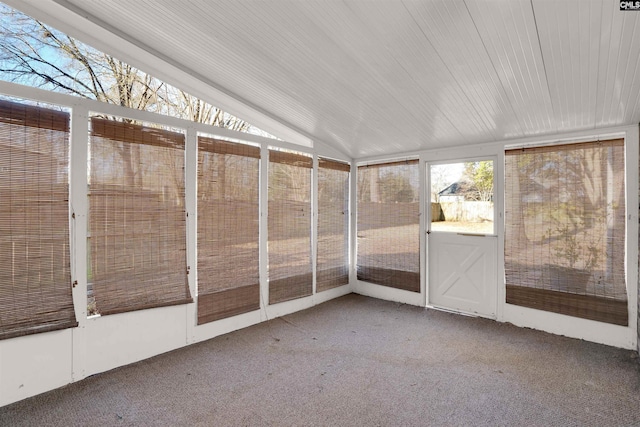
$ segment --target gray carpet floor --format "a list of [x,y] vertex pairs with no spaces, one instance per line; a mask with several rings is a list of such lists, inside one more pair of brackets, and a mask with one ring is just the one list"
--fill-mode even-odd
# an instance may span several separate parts
[[85,379],[77,383],[0,408],[0,425],[5,426],[512,426],[625,426],[640,425],[640,368],[636,353],[481,319],[472,318],[353,295],[349,295],[309,309]]

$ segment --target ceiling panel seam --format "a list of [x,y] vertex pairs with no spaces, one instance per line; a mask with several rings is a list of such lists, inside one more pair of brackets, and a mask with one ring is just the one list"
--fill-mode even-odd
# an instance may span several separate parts
[[[530,4],[535,27],[538,46],[540,50],[541,54],[542,65],[543,67],[545,79],[546,87],[550,102],[552,111],[552,117],[556,117],[553,99],[550,92],[549,79],[548,77],[544,54],[541,43],[540,38],[539,29],[537,21],[535,9],[533,4],[533,0],[529,0],[529,4]],[[556,129],[557,131],[557,124]]]
[[[617,110],[615,104],[616,86],[618,86],[618,77],[620,76],[622,56],[622,47],[624,40],[623,36],[624,32],[626,19],[623,18],[622,20],[620,32],[620,37],[617,50],[616,61],[614,75],[614,86],[611,95],[610,99],[609,112],[609,124],[611,121],[611,116],[615,117],[614,112]],[[621,88],[624,82],[624,74],[622,77],[622,82],[619,86],[618,91],[620,87]],[[618,96],[618,104],[620,103],[619,94]],[[625,71],[626,74],[626,68]]]
[[[600,80],[600,68],[604,67],[603,83],[599,80],[596,96],[595,122],[596,124],[605,122],[604,118],[605,114],[605,110],[604,106],[606,98],[606,93],[600,94],[600,90],[606,91],[608,84],[609,77],[610,77],[608,64],[610,63],[612,38],[613,34],[612,30],[613,26],[613,17],[611,15],[607,44],[608,42],[608,48],[604,52],[606,56],[604,65],[599,56],[599,63],[598,68],[599,72],[598,76]],[[600,45],[602,48],[603,40],[603,35],[602,26],[607,16],[605,13],[603,4],[601,12],[602,12],[600,38]]]
[[[522,131],[521,135],[530,134],[537,131],[555,131],[549,112],[550,102],[548,94],[545,95],[539,69],[541,52],[534,49],[533,42],[529,34],[533,25],[530,12],[526,13],[521,2],[509,1],[507,7],[500,7],[498,11],[484,12],[478,3],[465,3],[478,33],[481,38],[504,90],[511,103],[515,113],[515,117]],[[515,31],[510,37],[499,37],[496,30],[498,28],[505,32]],[[488,18],[484,20],[487,16],[491,17],[492,23]]]
[[[367,104],[365,99],[357,94],[352,92],[349,87],[345,87],[345,90],[353,93],[353,97],[359,99],[369,111],[376,116],[379,116],[379,121],[382,122],[385,118],[384,113],[381,114],[375,106],[365,105]],[[341,49],[341,48],[330,35],[325,30],[314,24],[318,31],[327,37],[335,47],[336,51]],[[397,134],[401,134],[406,133],[405,129],[400,124],[392,123],[387,123],[387,127],[392,126]],[[385,92],[394,100],[398,107],[403,107],[405,104],[390,91],[386,90]],[[353,59],[356,64],[365,70],[370,69],[364,61],[354,56]],[[417,122],[421,119],[412,112],[411,116],[413,117],[412,121]],[[314,20],[313,17],[308,15],[304,10],[303,13],[313,24]],[[375,80],[382,82],[387,82],[382,77]],[[326,120],[331,120],[331,117],[327,117]]]
[[[467,100],[477,113],[479,118],[482,123],[489,131],[491,138],[496,138],[495,129],[495,111],[491,112],[487,110],[487,102],[488,98],[483,89],[479,89],[478,85],[473,84],[469,88],[466,79],[467,76],[463,73],[460,75],[462,82],[456,77],[457,72],[451,69],[448,62],[449,59],[445,59],[441,52],[436,46],[437,41],[430,37],[429,41],[437,55],[442,61],[447,71],[452,77],[455,83],[459,86]],[[454,8],[456,12],[459,10],[457,4],[452,2],[445,2],[445,8],[435,8],[439,14],[438,19],[443,22],[447,19],[456,30],[456,32],[463,40],[465,36],[461,30],[458,34],[456,24],[459,24],[459,20],[455,20],[450,8]],[[467,67],[474,68],[468,59],[473,57],[473,54],[463,54],[464,62]],[[416,22],[422,33],[426,34],[423,26]],[[480,68],[476,68],[477,75],[481,75]],[[439,9],[445,9],[447,17],[443,16],[444,12]],[[503,109],[496,103],[494,108]],[[416,17],[412,15],[412,20],[417,21]],[[486,68],[482,67],[486,73]],[[480,66],[477,62],[475,65]]]
[[[429,44],[438,57],[448,73],[458,86],[461,87],[460,83],[456,78],[454,73],[453,73],[440,53],[436,48],[431,40],[428,36],[424,31],[421,26],[418,22],[413,14],[408,9],[402,0],[402,4],[405,10],[409,15],[425,39]],[[475,112],[477,116],[480,121],[479,125],[481,125],[488,129],[493,137],[495,138],[495,134],[493,129],[484,122],[483,115],[476,108],[474,103],[470,100],[469,96],[466,91],[462,91],[463,95],[466,100],[467,100],[468,104]]]
[[[627,101],[624,105],[625,110],[620,121],[624,123],[624,116],[628,115],[629,111],[629,101],[632,91],[628,90],[627,95]],[[636,78],[637,72],[637,68],[638,60],[640,60],[640,56],[637,56],[635,67],[633,67],[633,76],[631,82],[637,81]],[[635,37],[638,20],[633,20],[633,28],[632,33],[630,39],[633,40],[637,40]],[[623,81],[627,82],[627,71],[633,64],[629,61],[628,61]],[[633,86],[633,82],[629,87],[629,90]]]
[[[526,58],[523,58],[523,64],[520,64],[517,60],[517,52],[519,51],[524,54],[525,50],[522,45],[522,41],[518,38],[517,42],[518,46],[516,47],[511,37],[507,39],[510,48],[514,55],[515,64],[512,64],[508,59],[507,61],[508,67],[515,76],[516,72],[513,66],[517,66],[517,70],[524,81],[527,76],[532,86],[531,88],[524,82],[524,84],[515,84],[517,90],[520,97],[519,101],[526,105],[526,103],[532,99],[536,91],[534,77],[530,68],[526,61]],[[541,128],[538,122],[539,116],[535,113],[532,115],[529,108],[523,108],[528,113],[524,118],[527,123],[527,128]],[[516,20],[512,10],[510,10],[511,20],[515,24]],[[523,65],[528,74],[528,76],[523,75]],[[504,17],[501,17],[503,26],[506,26]],[[506,49],[506,43],[504,43],[503,48]],[[514,91],[513,87],[510,83],[511,90]],[[534,58],[534,67],[536,64]],[[529,92],[530,88],[533,93]],[[533,71],[537,73],[537,69]],[[544,121],[544,117],[540,119]]]
[[472,14],[467,5],[467,0],[463,0],[463,3],[468,14],[474,26],[475,31],[483,47],[485,53],[492,67],[497,79],[499,83],[497,86],[504,92],[507,102],[508,102],[514,117],[517,118],[519,130],[523,135],[524,133],[523,128],[517,113],[515,109],[511,98],[507,95],[495,63],[492,58],[487,47],[486,43],[479,30],[476,22]]
[[597,64],[596,78],[595,99],[595,104],[593,110],[593,125],[595,129],[597,126],[598,96],[598,87],[600,83],[600,57],[601,53],[602,33],[602,29],[603,17],[602,8],[605,6],[602,3],[600,11],[599,29],[598,48],[598,55],[596,64]]
[[[374,104],[367,103],[365,98],[361,97],[357,92],[353,92],[350,87],[343,85],[343,80],[339,79],[341,73],[331,73],[332,69],[328,71],[340,85],[340,91],[343,93],[352,92],[352,98],[358,100],[362,108],[366,108],[370,115],[377,117],[377,122],[381,123],[385,118],[384,112],[378,107],[377,109]],[[326,40],[331,42],[336,47],[331,51],[344,51],[323,28],[315,24],[315,21],[323,18],[316,15],[310,15],[304,10],[300,11],[309,20],[307,25],[313,25],[313,28],[326,36]],[[407,140],[409,138],[404,128],[399,123],[391,122],[387,124],[387,128],[392,127],[397,135],[406,135]],[[386,91],[394,99],[393,108],[397,110],[403,106],[400,100],[390,92]],[[343,125],[332,119],[332,116],[328,116],[324,115],[324,121],[328,123],[333,121],[339,126]],[[354,56],[353,63],[364,70],[365,65],[363,61],[357,61]],[[334,138],[339,138],[346,143],[347,139],[343,133],[341,136],[335,135]],[[418,122],[421,117],[413,115],[412,122]],[[295,23],[295,14],[291,18]],[[352,129],[352,131],[358,133],[361,131]],[[346,110],[344,116],[347,116],[349,112]],[[383,82],[377,79],[382,84]]]
[[[455,125],[450,119],[448,114],[446,114],[437,104],[433,107],[442,114],[442,115],[452,127],[452,128],[456,130],[462,139],[466,141],[466,139],[463,134]],[[400,67],[415,84],[416,86],[420,86],[417,81],[411,77],[411,72],[404,67],[402,63],[398,61],[396,55],[392,55],[396,64]],[[355,10],[347,3],[346,5],[353,15],[357,20],[364,24],[364,22]],[[397,98],[397,96],[390,91],[387,91],[390,96],[400,105],[404,104],[402,100]],[[416,122],[420,122],[420,117],[415,115],[415,112],[409,109],[408,113],[409,112]],[[383,45],[375,35],[369,31],[369,37],[372,39],[376,39],[379,45]],[[383,76],[379,76],[378,79],[380,81],[387,81]],[[379,73],[374,73],[377,75]]]

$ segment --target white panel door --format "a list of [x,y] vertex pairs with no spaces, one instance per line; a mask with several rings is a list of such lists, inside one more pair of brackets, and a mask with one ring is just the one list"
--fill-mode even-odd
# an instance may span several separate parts
[[494,222],[495,211],[494,198],[494,160],[485,158],[429,165],[430,196],[431,206],[427,228],[428,238],[428,304],[432,306],[487,317],[495,317],[497,300],[497,241]]
[[428,239],[429,243],[429,303],[433,306],[486,317],[495,317],[496,311],[497,285],[496,263],[497,247],[497,238],[493,235],[470,235],[459,233],[431,232]]

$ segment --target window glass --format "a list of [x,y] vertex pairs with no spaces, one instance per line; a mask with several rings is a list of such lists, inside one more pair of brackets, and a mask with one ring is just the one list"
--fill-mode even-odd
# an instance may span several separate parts
[[430,169],[431,231],[440,232],[451,232],[477,234],[494,234],[494,204],[493,200],[494,180],[494,169],[492,160],[473,161],[432,165]]

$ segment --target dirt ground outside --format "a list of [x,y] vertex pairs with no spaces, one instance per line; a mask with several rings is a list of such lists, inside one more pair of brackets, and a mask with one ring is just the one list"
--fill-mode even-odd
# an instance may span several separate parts
[[395,227],[375,228],[358,232],[358,259],[357,263],[362,266],[374,266],[380,268],[394,269],[402,271],[419,272],[419,241],[420,233],[418,224],[414,224]]

